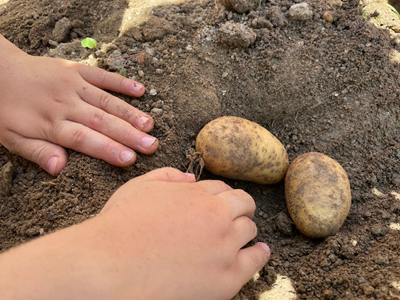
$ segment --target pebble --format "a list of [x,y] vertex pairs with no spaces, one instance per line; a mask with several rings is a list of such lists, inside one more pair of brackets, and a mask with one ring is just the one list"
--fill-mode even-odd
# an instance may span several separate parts
[[147,54],[151,55],[152,56],[156,55],[155,54],[155,50],[151,48],[146,48],[145,50]]
[[151,89],[149,92],[150,95],[153,96],[157,95],[157,91],[155,89]]
[[141,78],[145,77],[144,76],[144,71],[143,70],[139,70],[138,72],[138,76]]
[[164,110],[163,112],[163,109],[159,108],[154,108],[150,111],[153,113],[157,115],[159,115],[163,114]]
[[305,21],[311,19],[313,13],[308,4],[304,2],[303,3],[295,4],[291,6],[288,12],[288,14],[289,18],[294,20]]

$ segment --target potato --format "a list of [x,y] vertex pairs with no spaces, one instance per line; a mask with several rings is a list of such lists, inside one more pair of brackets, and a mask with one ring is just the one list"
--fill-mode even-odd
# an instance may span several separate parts
[[336,234],[339,230],[347,217],[351,204],[351,193],[349,180],[345,171],[338,162],[327,156],[321,153],[313,152],[309,152],[297,157],[290,165],[285,178],[285,194],[288,211],[293,221],[297,227],[303,234],[313,238],[321,238]]
[[215,119],[206,125],[199,133],[196,140],[196,151],[201,152],[205,165],[206,169],[215,174],[228,178],[249,181],[262,184],[273,184],[283,180],[289,164],[287,153],[280,141],[267,130],[261,126],[251,121],[237,117],[227,116]]

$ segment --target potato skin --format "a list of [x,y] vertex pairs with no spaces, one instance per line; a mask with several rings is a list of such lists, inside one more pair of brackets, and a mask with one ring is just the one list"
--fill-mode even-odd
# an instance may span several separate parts
[[205,165],[206,169],[215,174],[228,178],[255,182],[262,184],[273,184],[283,180],[289,164],[289,162],[286,150],[280,141],[267,130],[256,123],[239,117],[226,116],[215,119],[206,125],[199,133],[196,140],[196,151],[201,152]]
[[335,234],[339,231],[349,212],[351,204],[351,196],[350,183],[345,171],[338,162],[327,156],[321,153],[313,152],[309,152],[297,157],[290,165],[285,178],[285,193],[286,201],[289,213],[296,226],[303,234],[313,238],[323,238]]

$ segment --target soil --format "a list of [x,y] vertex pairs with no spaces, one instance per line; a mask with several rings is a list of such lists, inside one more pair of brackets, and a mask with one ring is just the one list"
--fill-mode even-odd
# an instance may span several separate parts
[[[304,236],[295,228],[286,210],[283,184],[263,185],[223,179],[204,171],[200,179],[220,179],[251,194],[257,203],[256,222],[259,228],[257,240],[267,242],[272,250],[271,260],[260,273],[259,279],[248,283],[234,299],[272,299],[267,292],[276,288],[277,279],[284,277],[291,280],[295,292],[282,293],[274,299],[400,299],[400,88],[399,64],[400,38],[391,22],[400,22],[390,11],[388,17],[377,9],[368,11],[356,0],[306,0],[313,14],[295,18],[288,11],[298,0],[261,0],[255,8],[243,13],[227,10],[213,0],[188,1],[180,4],[153,7],[146,22],[121,32],[120,27],[129,4],[126,0],[105,1],[51,0],[36,1],[12,0],[0,5],[0,33],[29,54],[60,57],[78,61],[88,58],[97,59],[99,66],[145,83],[148,92],[139,99],[118,95],[129,103],[154,116],[156,123],[153,133],[160,141],[159,150],[152,156],[139,155],[137,163],[129,168],[119,168],[70,150],[68,166],[56,179],[34,164],[12,154],[0,145],[0,163],[3,191],[0,196],[0,252],[52,231],[83,221],[97,214],[113,191],[131,178],[163,166],[171,166],[184,170],[188,168],[197,133],[208,122],[222,115],[232,115],[247,118],[265,127],[285,145],[291,160],[305,152],[316,151],[324,153],[337,160],[349,175],[352,191],[352,205],[349,215],[339,233],[324,239],[311,239]],[[101,50],[85,50],[78,45],[85,36],[95,37]],[[136,55],[125,59],[111,60],[124,55]]]

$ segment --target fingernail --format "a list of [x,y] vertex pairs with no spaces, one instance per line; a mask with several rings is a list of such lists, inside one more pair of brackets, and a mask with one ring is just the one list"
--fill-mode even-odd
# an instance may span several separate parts
[[147,136],[143,138],[142,137],[141,146],[146,149],[147,149],[153,145],[156,140],[156,138],[155,137],[151,137]]
[[269,246],[267,244],[260,242],[258,243],[257,244],[263,248],[267,253],[269,256],[271,252]]
[[132,87],[132,91],[138,93],[136,92],[140,92],[144,87],[142,84],[138,83],[133,83],[131,87]]
[[48,161],[46,170],[52,175],[56,175],[57,166],[59,161],[59,157],[57,156],[52,156]]
[[139,128],[137,129],[141,129],[140,130],[145,127],[146,123],[150,120],[149,117],[143,116],[142,115],[139,119]]
[[125,150],[120,153],[120,158],[122,162],[127,163],[125,162],[130,162],[134,156],[134,152],[127,150]]

